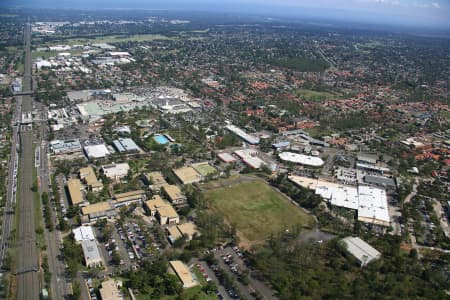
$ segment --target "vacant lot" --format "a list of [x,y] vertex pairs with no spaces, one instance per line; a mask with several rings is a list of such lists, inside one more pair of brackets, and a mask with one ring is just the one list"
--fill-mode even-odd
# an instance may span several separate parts
[[306,226],[311,226],[313,223],[313,219],[299,208],[295,206],[281,194],[265,183],[258,180],[254,180],[205,191],[205,198],[210,202],[213,209],[221,212],[229,223],[235,226],[242,241],[247,246],[261,242],[270,237],[271,234],[275,234],[281,231],[297,225]]

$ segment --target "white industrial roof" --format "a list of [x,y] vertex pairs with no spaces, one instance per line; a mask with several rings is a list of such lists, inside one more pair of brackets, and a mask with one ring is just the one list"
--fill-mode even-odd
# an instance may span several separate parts
[[386,191],[383,189],[367,186],[359,186],[358,191],[359,200],[358,213],[358,220],[377,224],[388,225],[390,221],[387,199]]
[[258,155],[258,151],[254,149],[248,148],[247,149],[243,149],[234,151],[234,153],[242,159],[246,158],[255,157]]
[[368,263],[381,257],[381,253],[367,243],[361,239],[357,237],[347,237],[341,240],[345,243],[348,252],[354,256],[359,262],[363,266],[367,265]]
[[127,175],[130,168],[128,164],[129,163],[117,163],[119,164],[114,164],[102,166],[102,170],[105,175],[106,176],[110,178],[121,177],[125,176]]
[[243,160],[246,164],[252,168],[257,169],[258,169],[263,165],[265,165],[265,162],[259,158],[257,157],[246,157],[248,158],[244,158]]
[[359,201],[358,200],[358,192],[357,188],[353,187],[343,187],[336,188],[331,198],[331,204],[333,205],[357,210],[358,208]]
[[358,189],[355,187],[338,184],[321,180],[319,180],[315,188],[315,193],[321,196],[329,201],[333,205],[357,210],[359,201],[358,200]]
[[363,169],[367,169],[380,172],[390,172],[390,169],[388,168],[376,166],[370,165],[369,164],[357,163],[357,168]]
[[84,240],[94,240],[95,238],[93,230],[91,226],[81,226],[73,230],[74,237],[76,242],[80,242]]
[[309,156],[301,154],[290,152],[283,152],[279,154],[280,159],[285,160],[283,161],[288,161],[305,165],[317,167],[323,166],[324,162],[321,158],[317,157]]
[[246,132],[239,128],[233,125],[227,125],[226,128],[230,131],[237,135],[245,141],[251,144],[257,144],[260,142],[259,138],[246,133]]
[[84,149],[88,158],[102,158],[108,156],[106,155],[110,155],[110,153],[105,144],[99,144],[97,145],[93,145],[85,146]]
[[386,191],[384,189],[361,185],[357,187],[349,186],[321,180],[312,179],[307,177],[297,176],[289,176],[289,179],[298,185],[315,190],[315,193],[319,195],[328,201],[333,205],[358,210],[358,221],[371,223],[379,225],[388,226],[390,221]]
[[86,262],[93,261],[101,261],[101,257],[99,251],[96,241],[86,240],[82,240],[81,243],[82,248],[83,252]]
[[139,148],[134,141],[130,138],[119,138],[118,140],[114,140],[113,143],[119,152],[130,152],[139,151]]

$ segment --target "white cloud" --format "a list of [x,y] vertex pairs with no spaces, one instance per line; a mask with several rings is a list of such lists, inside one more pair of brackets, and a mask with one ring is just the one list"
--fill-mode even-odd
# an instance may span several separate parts
[[431,8],[440,9],[441,7],[441,5],[437,2],[415,2],[411,5],[414,7],[421,8]]
[[431,5],[432,7],[440,9],[438,8],[441,8],[440,4],[436,2],[432,2]]

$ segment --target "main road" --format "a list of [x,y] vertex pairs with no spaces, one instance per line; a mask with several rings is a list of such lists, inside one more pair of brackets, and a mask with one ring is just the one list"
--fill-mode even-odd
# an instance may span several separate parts
[[[61,232],[58,230],[49,230],[46,228],[45,233],[47,245],[46,251],[48,259],[49,269],[52,275],[50,285],[50,294],[52,299],[64,299],[67,293],[67,285],[65,273],[65,263],[61,254],[62,242]],[[39,156],[39,162],[37,165],[37,173],[40,184],[39,190],[41,195],[45,191],[49,196],[49,201],[54,196],[49,188],[51,185],[50,172],[50,168],[48,156],[47,138],[48,132],[47,121],[47,109],[42,104],[38,104],[43,106],[41,107],[37,107],[40,114],[41,114],[40,119],[45,121],[38,124],[34,121],[35,127],[39,126],[39,137],[37,140],[36,149],[40,147],[38,152]],[[51,217],[53,225],[57,225],[58,221],[55,210],[51,210]]]
[[[31,124],[20,126],[19,136],[21,147],[19,162],[19,174],[20,196],[17,200],[19,207],[18,213],[19,220],[18,233],[16,275],[16,299],[20,300],[39,299],[40,282],[39,281],[39,263],[36,236],[35,214],[34,211],[35,207],[33,190],[31,190],[33,182],[34,155],[33,144],[33,132]],[[31,54],[30,44],[31,42],[31,27],[28,22],[25,27],[25,65],[23,80],[23,90],[32,90]],[[32,103],[33,99],[30,96],[26,95],[22,97],[22,114],[31,114],[33,106]]]

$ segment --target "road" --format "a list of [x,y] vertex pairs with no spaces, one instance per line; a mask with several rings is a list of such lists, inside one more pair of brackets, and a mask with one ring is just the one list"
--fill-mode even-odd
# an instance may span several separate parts
[[[222,267],[232,276],[236,278],[236,282],[241,291],[245,288],[248,292],[244,291],[243,295],[247,296],[248,299],[252,299],[255,298],[251,295],[253,291],[257,291],[262,299],[269,300],[274,300],[279,299],[275,296],[275,292],[268,286],[263,282],[255,278],[252,271],[248,269],[245,263],[236,253],[232,248],[228,247],[224,249],[217,251],[215,255]],[[220,255],[232,255],[234,262],[238,264],[240,271],[248,270],[250,275],[249,278],[249,282],[248,287],[240,284],[239,280],[235,274],[230,271],[229,266],[224,263]]]
[[411,193],[406,196],[404,200],[404,203],[409,203],[413,197],[417,194],[417,189],[419,185],[419,178],[417,177],[415,177],[415,181],[412,187],[412,189]]
[[[39,291],[41,286],[39,280],[39,273],[38,252],[36,244],[36,238],[34,212],[34,195],[31,189],[33,182],[34,153],[33,146],[33,135],[32,128],[28,125],[22,125],[19,135],[21,145],[20,160],[19,158],[20,197],[17,201],[19,206],[19,216],[17,260],[16,271],[16,300],[39,299]],[[30,90],[32,85],[31,70],[31,52],[30,48],[31,38],[31,28],[30,24],[26,24],[25,29],[25,67],[23,81],[23,90]],[[22,105],[21,109],[23,114],[32,113],[32,98],[29,96],[22,96]]]
[[450,227],[444,214],[445,214],[444,210],[441,204],[438,200],[434,199],[433,200],[433,208],[438,219],[439,219],[441,228],[442,228],[446,237],[449,237],[450,235]]
[[189,265],[199,264],[205,271],[208,276],[216,285],[218,290],[222,296],[224,300],[231,300],[226,290],[223,285],[221,285],[220,281],[219,281],[214,272],[208,265],[205,261],[200,261],[196,258],[195,258],[190,261]]
[[[65,265],[61,251],[62,245],[61,231],[55,230],[50,231],[46,228],[45,233],[47,248],[47,253],[49,269],[52,275],[50,285],[50,292],[52,299],[63,299],[67,292],[66,288],[67,284],[65,274]],[[49,186],[51,185],[50,174],[50,168],[47,150],[47,142],[46,142],[48,131],[47,133],[48,128],[46,122],[42,122],[38,124],[33,123],[39,126],[39,137],[36,143],[36,147],[40,147],[40,152],[37,174],[41,182],[39,189],[40,195],[44,192],[48,193],[50,200],[52,195]],[[47,111],[45,107],[43,107],[37,110],[41,113],[40,119],[45,120],[47,119]],[[52,208],[51,213],[51,219],[56,228],[58,221],[56,213]]]

